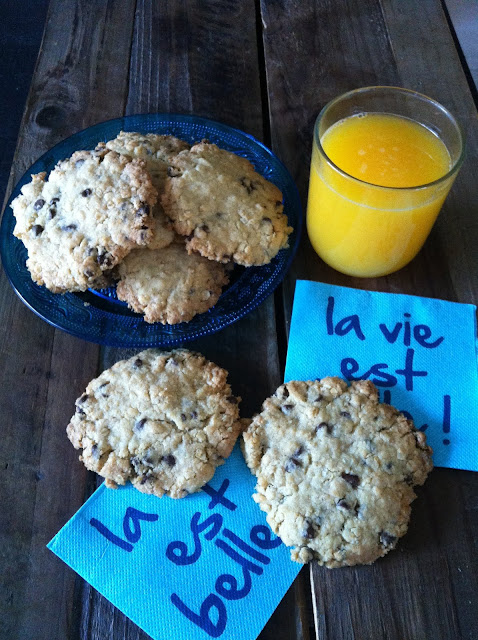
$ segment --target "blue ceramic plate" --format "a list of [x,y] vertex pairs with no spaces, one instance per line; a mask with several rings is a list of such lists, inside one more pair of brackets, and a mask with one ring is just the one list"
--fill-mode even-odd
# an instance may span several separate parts
[[[301,205],[295,184],[283,164],[260,142],[244,132],[216,122],[195,116],[164,114],[147,114],[121,118],[98,124],[71,136],[54,147],[33,164],[14,189],[4,214],[0,231],[0,250],[4,268],[15,291],[26,305],[47,322],[82,339],[110,346],[139,348],[172,346],[216,332],[244,316],[260,304],[281,282],[297,249],[302,223]],[[230,277],[230,283],[212,309],[196,316],[189,322],[175,325],[147,324],[141,316],[130,311],[125,303],[117,300],[115,287],[98,291],[89,290],[83,293],[54,294],[33,282],[25,265],[27,253],[21,241],[13,236],[15,221],[9,204],[19,193],[22,186],[29,181],[31,174],[52,170],[57,162],[70,156],[76,150],[94,148],[98,142],[113,139],[121,130],[174,135],[193,144],[205,138],[223,148],[247,158],[263,176],[277,185],[284,195],[284,210],[294,231],[289,240],[289,248],[282,250],[269,265],[246,268],[236,266]]]

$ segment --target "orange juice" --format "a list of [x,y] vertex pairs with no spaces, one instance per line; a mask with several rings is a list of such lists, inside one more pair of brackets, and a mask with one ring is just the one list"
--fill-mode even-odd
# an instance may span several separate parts
[[351,116],[338,121],[325,131],[320,140],[321,152],[315,140],[312,157],[307,214],[307,226],[309,237],[317,253],[330,265],[340,271],[355,276],[378,276],[393,272],[406,264],[417,254],[427,237],[452,183],[454,175],[433,184],[449,172],[452,164],[447,148],[440,138],[424,126],[408,118],[384,113],[370,113]]

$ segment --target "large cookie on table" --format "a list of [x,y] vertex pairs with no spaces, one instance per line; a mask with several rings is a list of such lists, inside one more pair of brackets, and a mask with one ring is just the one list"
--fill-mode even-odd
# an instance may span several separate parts
[[147,245],[152,236],[153,219],[150,212],[157,199],[157,194],[143,162],[104,149],[96,151],[77,151],[69,159],[59,162],[46,180],[46,173],[34,174],[31,182],[23,187],[21,194],[11,204],[16,220],[14,235],[21,239],[28,251],[27,266],[34,281],[56,293],[85,290],[90,287],[104,286],[106,282],[105,273],[109,271],[135,247]]
[[[120,153],[144,160],[147,169],[151,176],[152,182],[159,194],[163,193],[167,172],[171,159],[182,150],[189,149],[190,145],[184,141],[170,135],[148,134],[143,134],[136,132],[127,132],[121,131],[116,138],[106,143],[107,148]],[[174,234],[161,206],[159,199],[153,210],[153,214],[155,221],[155,228],[153,237],[148,246],[151,249],[158,249],[170,245],[174,238]]]
[[208,143],[203,142],[193,146],[190,151],[182,151],[172,161],[161,202],[167,215],[172,221],[176,232],[186,237],[187,251],[196,251],[209,259],[224,262],[232,261],[245,266],[268,264],[279,250],[288,246],[288,236],[292,231],[287,222],[287,216],[283,213],[282,194],[278,188],[255,171],[248,160]]
[[217,466],[221,465],[230,454],[242,427],[239,418],[238,403],[240,399],[232,395],[227,379],[227,371],[208,361],[202,355],[184,350],[164,352],[151,349],[117,363],[89,383],[84,394],[76,401],[76,411],[67,428],[68,437],[75,447],[83,450],[80,458],[87,468],[105,477],[107,486],[112,487],[125,484],[129,479],[140,492],[161,496],[165,493],[176,499],[198,490],[211,479]]
[[269,525],[291,549],[291,558],[301,563],[316,559],[319,564],[331,567],[370,563],[391,550],[406,532],[411,510],[410,505],[415,497],[413,485],[422,485],[432,467],[431,450],[426,444],[425,435],[417,430],[405,416],[391,406],[379,403],[376,389],[370,381],[355,381],[349,386],[340,378],[325,378],[311,382],[295,381],[281,386],[272,397],[265,401],[262,412],[256,416],[244,434],[244,454],[248,466],[257,477],[255,500],[266,513]]

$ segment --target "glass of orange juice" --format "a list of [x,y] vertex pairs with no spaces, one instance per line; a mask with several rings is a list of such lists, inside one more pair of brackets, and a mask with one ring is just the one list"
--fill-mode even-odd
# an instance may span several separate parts
[[325,262],[339,271],[352,276],[373,277],[389,274],[401,268],[414,258],[424,243],[462,163],[464,152],[464,140],[458,123],[444,107],[432,99],[413,91],[394,87],[368,87],[346,93],[327,104],[320,113],[315,124],[307,212],[307,231],[314,249]]

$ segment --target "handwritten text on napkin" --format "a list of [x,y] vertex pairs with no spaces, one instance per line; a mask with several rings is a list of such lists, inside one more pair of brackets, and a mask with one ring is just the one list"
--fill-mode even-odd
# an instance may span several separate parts
[[370,379],[379,389],[382,401],[396,406],[415,422],[417,427],[425,432],[434,452],[434,461],[437,466],[478,470],[478,381],[476,351],[475,306],[412,296],[364,291],[306,281],[298,281],[294,301],[285,379],[312,379],[334,374],[347,380]]
[[238,445],[231,456],[202,491],[179,500],[144,495],[129,485],[112,491],[102,485],[48,545],[50,549],[156,640],[174,638],[180,640],[206,640],[210,638],[249,640],[256,638],[302,567],[291,561],[289,551],[272,532],[266,523],[264,514],[252,499],[255,481],[245,464]]

